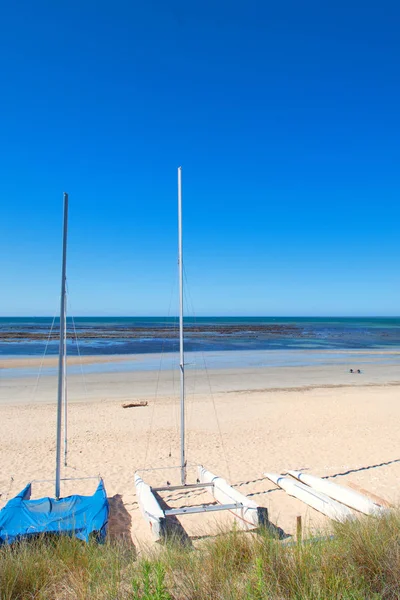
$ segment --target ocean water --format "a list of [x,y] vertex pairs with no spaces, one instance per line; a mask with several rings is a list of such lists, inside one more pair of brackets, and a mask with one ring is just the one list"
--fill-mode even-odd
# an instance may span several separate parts
[[[216,317],[185,318],[185,348],[187,352],[266,351],[288,351],[292,350],[325,351],[391,350],[400,349],[400,318],[354,318]],[[176,352],[178,348],[178,319],[174,317],[79,317],[67,320],[68,340],[68,353],[73,355],[128,354],[143,354]],[[55,355],[58,351],[58,341],[59,321],[46,317],[16,318],[0,317],[0,356],[42,356],[45,350],[47,355]]]

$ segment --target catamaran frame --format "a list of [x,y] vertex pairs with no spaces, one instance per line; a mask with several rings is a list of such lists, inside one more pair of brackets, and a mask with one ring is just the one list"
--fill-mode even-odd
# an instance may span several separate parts
[[[159,487],[152,487],[145,483],[138,472],[134,475],[135,487],[139,505],[144,518],[149,522],[154,540],[160,540],[168,536],[167,517],[180,515],[228,510],[236,517],[241,527],[245,529],[252,529],[268,523],[267,509],[259,506],[231,486],[222,478],[215,475],[200,465],[197,467],[198,475],[198,483],[190,484],[186,483],[187,475],[187,464],[185,452],[185,372],[183,322],[183,253],[182,230],[182,172],[180,166],[178,172],[178,257],[179,279],[179,334],[180,348],[179,352],[180,388],[180,466],[179,464],[181,485],[170,485]],[[198,506],[186,506],[178,508],[163,510],[156,496],[159,492],[196,489],[203,488],[208,490],[218,504],[205,504]]]

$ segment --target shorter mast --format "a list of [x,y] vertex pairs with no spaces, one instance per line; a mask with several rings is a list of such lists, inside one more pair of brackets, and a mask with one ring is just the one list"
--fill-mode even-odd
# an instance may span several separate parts
[[63,390],[64,417],[64,466],[67,466],[68,440],[68,414],[67,391],[67,378],[66,374],[67,366],[67,306],[65,302],[65,313],[64,336],[64,346],[63,369],[63,377],[64,381]]
[[182,196],[181,173],[181,166],[178,169],[178,254],[179,276],[179,328],[180,350],[180,395],[181,417],[181,482],[184,486],[186,482],[186,469],[185,446],[185,402],[184,369],[184,349],[183,326],[183,260],[182,237]]
[[66,270],[67,239],[68,223],[68,194],[64,192],[63,238],[62,249],[62,266],[61,289],[60,314],[60,332],[59,351],[58,374],[58,388],[57,411],[57,426],[56,449],[56,465],[55,488],[55,495],[56,499],[60,499],[60,478],[61,456],[61,435],[62,413],[62,407],[64,388],[64,364],[65,328]]

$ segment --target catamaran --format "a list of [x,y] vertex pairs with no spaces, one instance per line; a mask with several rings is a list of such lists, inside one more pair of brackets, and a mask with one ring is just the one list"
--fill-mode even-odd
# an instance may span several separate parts
[[61,498],[61,481],[67,481],[61,478],[62,433],[61,435],[63,405],[65,410],[64,415],[64,464],[66,464],[67,450],[67,430],[66,345],[66,270],[67,248],[68,214],[68,194],[64,193],[62,261],[59,350],[56,443],[55,498],[46,497],[38,499],[31,499],[32,481],[16,496],[10,500],[0,512],[0,545],[6,543],[10,544],[15,541],[45,533],[70,535],[86,541],[92,533],[101,542],[105,537],[108,523],[109,505],[103,480],[99,478],[97,489],[92,496],[74,495]]
[[[168,517],[173,517],[197,513],[204,513],[225,510],[230,511],[235,517],[238,523],[243,529],[248,530],[257,528],[268,523],[268,513],[266,508],[258,505],[236,490],[224,479],[214,474],[201,465],[197,466],[198,479],[196,483],[187,483],[187,468],[185,434],[185,370],[184,347],[183,310],[183,254],[182,231],[182,189],[181,166],[178,170],[178,257],[179,279],[179,360],[180,382],[180,464],[175,468],[180,470],[180,485],[168,485],[160,487],[152,487],[144,481],[140,473],[136,472],[134,476],[135,487],[139,505],[143,516],[150,526],[155,541],[162,540],[168,536]],[[203,488],[209,491],[214,499],[213,503],[196,506],[187,506],[170,509],[163,509],[157,497],[159,492],[181,490],[195,489]]]

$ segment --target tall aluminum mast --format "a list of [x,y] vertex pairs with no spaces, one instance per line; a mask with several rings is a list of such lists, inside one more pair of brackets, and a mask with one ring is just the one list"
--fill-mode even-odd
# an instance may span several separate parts
[[64,390],[64,358],[65,336],[66,278],[67,233],[68,229],[68,194],[64,193],[63,237],[62,252],[62,266],[61,289],[60,322],[59,360],[58,365],[58,390],[57,413],[57,429],[56,452],[56,466],[55,489],[55,495],[56,499],[60,499],[60,474],[61,452],[61,435],[62,413],[62,406]]
[[186,482],[186,469],[185,446],[185,392],[184,369],[184,349],[183,326],[183,261],[182,238],[182,196],[181,173],[181,166],[178,169],[178,254],[179,276],[179,326],[180,348],[180,395],[181,417],[181,482],[183,486]]

